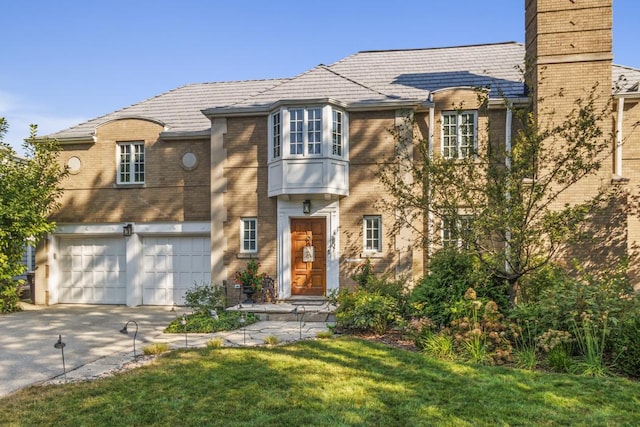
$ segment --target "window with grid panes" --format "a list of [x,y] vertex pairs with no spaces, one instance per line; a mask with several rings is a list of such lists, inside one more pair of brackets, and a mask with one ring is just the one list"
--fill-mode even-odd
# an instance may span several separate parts
[[381,216],[364,216],[363,220],[364,250],[366,252],[382,252],[382,231]]
[[442,153],[445,158],[462,158],[472,156],[475,152],[475,144],[477,137],[477,113],[474,111],[464,111],[460,112],[457,111],[453,112],[442,112]]
[[253,253],[257,252],[257,218],[243,218],[241,221],[241,252],[246,253]]
[[142,184],[145,180],[145,148],[143,142],[122,142],[118,144],[118,165],[117,184]]

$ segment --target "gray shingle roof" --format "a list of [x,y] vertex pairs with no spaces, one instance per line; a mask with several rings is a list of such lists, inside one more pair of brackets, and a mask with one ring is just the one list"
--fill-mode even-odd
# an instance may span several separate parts
[[[208,109],[206,112],[211,114],[222,113],[229,110],[254,109],[260,110],[269,108],[275,103],[282,100],[293,101],[297,100],[330,99],[347,104],[365,105],[370,104],[398,103],[401,99],[396,96],[391,96],[340,75],[324,65],[320,65],[289,80],[285,80],[279,84],[256,95],[226,107]],[[424,93],[423,96],[404,100],[418,102],[424,101]]]
[[512,97],[522,96],[524,92],[521,69],[523,64],[525,51],[523,44],[512,42],[503,43],[443,48],[397,50],[387,51],[363,51],[345,58],[331,65],[332,70],[382,92],[403,97],[424,97],[425,91],[433,91],[449,87],[491,87],[491,97],[507,96]]
[[[99,125],[114,119],[129,117],[143,117],[164,123],[168,134],[206,134],[210,128],[210,120],[201,112],[216,113],[245,110],[265,109],[279,100],[333,99],[351,105],[421,102],[428,99],[430,92],[449,87],[488,87],[491,97],[521,97],[524,93],[522,71],[525,51],[524,45],[514,42],[441,48],[376,51],[359,52],[328,66],[321,65],[292,78],[284,79],[207,83],[186,85],[106,115],[88,121],[48,136],[61,140],[91,137]],[[622,76],[626,77],[625,90],[635,90],[632,86],[640,81],[640,70],[614,65],[612,79],[614,83]]]
[[52,134],[47,136],[61,140],[77,138],[89,138],[95,132],[95,128],[101,124],[120,118],[133,117],[143,117],[163,122],[169,132],[207,132],[210,128],[210,120],[202,114],[201,110],[210,107],[227,105],[256,94],[282,82],[282,78],[281,79],[264,80],[189,84],[119,110]]

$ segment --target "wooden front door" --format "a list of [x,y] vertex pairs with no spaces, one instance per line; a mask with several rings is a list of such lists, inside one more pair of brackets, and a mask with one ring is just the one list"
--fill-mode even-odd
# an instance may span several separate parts
[[326,287],[326,218],[312,218],[308,219],[291,219],[291,232],[292,288],[292,295],[305,295],[320,296],[325,295]]

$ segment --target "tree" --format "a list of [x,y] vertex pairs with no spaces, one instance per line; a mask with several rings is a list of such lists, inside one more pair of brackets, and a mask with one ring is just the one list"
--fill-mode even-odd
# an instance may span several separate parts
[[[66,168],[61,167],[58,161],[59,147],[56,141],[47,138],[37,139],[37,126],[31,125],[30,137],[22,144],[27,156],[21,157],[3,140],[9,125],[0,116],[0,291],[7,291],[7,288],[14,286],[13,277],[24,273],[25,267],[22,263],[22,259],[26,245],[35,246],[42,237],[55,229],[55,224],[49,220],[49,215],[58,205],[57,199],[61,194],[60,182],[67,174]],[[12,292],[4,292],[8,295]]]
[[[394,157],[379,168],[378,177],[391,196],[383,201],[383,207],[395,216],[394,233],[407,228],[411,230],[426,254],[433,243],[438,244],[439,233],[433,231],[446,224],[453,237],[464,242],[462,248],[472,253],[488,266],[493,275],[508,282],[512,301],[523,291],[520,287],[521,278],[549,263],[581,235],[581,230],[598,215],[598,209],[611,195],[609,187],[599,186],[590,195],[581,195],[582,201],[571,204],[564,203],[562,196],[571,191],[574,185],[583,180],[596,178],[613,146],[601,126],[610,111],[610,103],[597,97],[595,86],[584,98],[575,100],[573,111],[553,126],[539,126],[538,120],[528,107],[516,108],[505,99],[506,107],[512,108],[516,131],[510,148],[491,141],[491,129],[487,130],[471,155],[446,158],[433,150],[428,140],[418,134],[415,118],[408,116],[406,125],[392,130],[396,143]],[[478,89],[479,115],[487,111],[487,91]]]

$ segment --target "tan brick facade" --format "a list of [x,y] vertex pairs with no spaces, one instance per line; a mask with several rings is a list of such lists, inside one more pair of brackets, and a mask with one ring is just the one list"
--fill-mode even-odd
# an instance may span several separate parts
[[[210,218],[209,187],[209,152],[207,140],[192,140],[170,141],[158,139],[163,127],[151,121],[138,119],[124,119],[111,122],[97,128],[94,143],[64,145],[60,160],[64,165],[73,157],[79,159],[81,166],[77,173],[72,173],[62,184],[64,191],[60,209],[52,218],[58,222],[80,222],[93,223],[116,222],[189,221],[206,221]],[[145,141],[145,184],[117,185],[116,180],[117,142]],[[187,170],[182,165],[182,156],[187,152],[195,153],[198,163],[194,170]]]
[[[233,273],[244,268],[249,258],[258,258],[263,270],[278,281],[283,269],[283,239],[289,239],[282,224],[304,215],[294,209],[300,208],[303,200],[309,199],[336,235],[327,238],[340,240],[332,286],[351,287],[354,283],[350,277],[363,260],[363,216],[380,214],[382,221],[382,252],[371,259],[377,272],[418,279],[425,273],[430,251],[406,247],[413,240],[410,232],[395,236],[388,235],[395,219],[379,205],[387,196],[376,175],[381,163],[392,156],[396,141],[390,130],[399,125],[399,119],[409,108],[417,124],[419,137],[430,138],[434,155],[440,155],[442,146],[442,113],[458,110],[477,110],[478,150],[485,150],[488,143],[504,148],[509,134],[517,130],[518,124],[513,121],[509,130],[509,113],[499,102],[479,110],[479,91],[466,86],[438,88],[420,103],[359,109],[340,104],[348,120],[348,193],[292,193],[269,197],[269,118],[265,109],[246,106],[246,111],[231,111],[228,115],[212,112],[210,135],[189,138],[161,139],[167,131],[162,123],[140,118],[130,118],[108,121],[95,128],[94,141],[66,142],[60,160],[66,165],[74,156],[82,165],[63,182],[62,206],[53,219],[59,223],[89,224],[158,223],[204,222],[210,224],[212,282],[218,284],[226,280],[229,293],[238,293],[233,286]],[[603,168],[597,175],[580,181],[558,201],[558,205],[578,203],[595,194],[600,185],[615,186],[640,199],[640,133],[636,128],[640,115],[638,96],[611,102],[612,56],[612,0],[525,0],[526,70],[535,113],[542,128],[559,122],[575,107],[574,100],[585,97],[595,85],[599,108],[610,108],[610,113],[601,124],[611,143],[611,150],[605,154]],[[572,255],[580,256],[633,254],[640,237],[640,220],[624,212],[626,197],[625,193],[609,208],[609,214],[597,219],[592,232],[608,238],[613,248],[595,251],[589,247],[578,248]],[[117,143],[128,141],[145,141],[145,183],[137,185],[117,185],[116,180]],[[240,219],[249,217],[258,219],[258,253],[241,253]],[[183,167],[182,160],[185,153],[190,153],[199,161],[194,168]],[[41,246],[37,263],[47,266],[47,247]],[[614,175],[620,153],[622,161],[620,177]],[[615,135],[617,128],[622,147],[616,150]],[[328,240],[328,254],[334,250]],[[437,223],[431,233],[439,233]],[[286,104],[286,99],[271,102]],[[615,110],[623,106],[623,115]],[[426,218],[420,228],[429,225]]]

